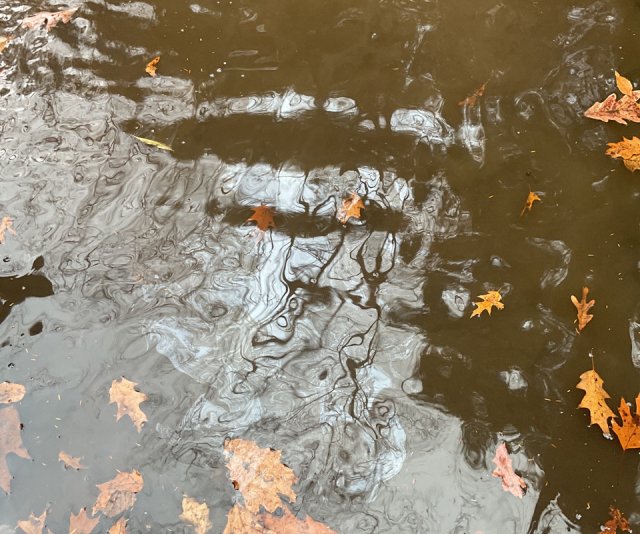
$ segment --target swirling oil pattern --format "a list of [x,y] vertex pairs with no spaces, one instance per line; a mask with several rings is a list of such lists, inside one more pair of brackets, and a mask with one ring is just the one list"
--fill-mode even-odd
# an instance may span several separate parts
[[[0,500],[0,533],[47,507],[51,532],[67,530],[69,513],[94,502],[95,486],[122,470],[140,469],[146,482],[128,519],[130,532],[188,532],[178,518],[183,494],[208,501],[214,532],[222,532],[235,498],[221,454],[226,438],[244,438],[278,450],[297,476],[295,510],[343,534],[455,534],[596,532],[614,503],[637,524],[640,519],[638,456],[624,455],[589,424],[574,385],[594,361],[614,398],[636,396],[640,364],[639,216],[640,182],[602,154],[616,128],[582,118],[583,110],[612,92],[614,68],[640,83],[637,54],[640,13],[637,3],[620,0],[575,2],[396,0],[294,0],[84,1],[71,21],[47,31],[20,27],[24,16],[68,5],[6,0],[0,4],[0,35],[12,37],[0,55],[0,216],[12,217],[14,231],[0,245],[0,379],[25,384],[28,394],[20,405],[22,437],[34,461],[9,459],[13,492]],[[112,380],[125,375],[150,398],[143,406],[149,420],[139,435],[116,417],[107,395]],[[499,443],[506,442],[514,467],[528,487],[522,500],[503,490],[492,461]],[[594,321],[578,336],[570,299],[586,284],[597,302]],[[506,309],[470,319],[473,300],[490,290],[500,290]],[[344,198],[355,192],[365,200],[364,217],[341,224],[336,216]],[[261,203],[274,209],[276,227],[263,233],[246,221]],[[56,457],[61,449],[83,458],[87,471],[63,470]],[[542,194],[532,211],[520,214],[529,190]],[[170,144],[171,152],[144,145],[135,136]],[[159,55],[157,77],[145,74],[145,64]]]

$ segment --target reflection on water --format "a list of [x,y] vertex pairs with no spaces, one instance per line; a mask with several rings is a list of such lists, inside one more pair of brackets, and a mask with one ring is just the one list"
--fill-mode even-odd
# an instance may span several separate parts
[[[128,523],[132,532],[182,530],[178,517],[183,493],[209,502],[215,532],[222,532],[235,495],[226,478],[222,449],[225,438],[240,437],[283,451],[283,459],[299,475],[297,507],[339,532],[388,533],[575,532],[596,530],[611,503],[637,515],[636,458],[617,456],[577,409],[576,377],[591,365],[590,350],[607,382],[627,397],[635,396],[638,349],[637,244],[639,186],[601,157],[611,129],[582,119],[581,112],[608,92],[613,67],[633,77],[638,67],[617,51],[634,42],[630,30],[640,14],[621,2],[535,4],[341,1],[312,5],[289,2],[205,2],[178,4],[85,2],[72,22],[49,33],[18,29],[28,7],[12,0],[0,7],[3,32],[17,35],[0,56],[1,214],[13,217],[17,233],[3,244],[1,378],[26,384],[29,394],[19,407],[32,463],[11,463],[13,494],[0,502],[0,529],[48,505],[51,530],[64,531],[70,513],[92,502],[95,484],[119,470],[140,469],[146,483]],[[116,422],[105,396],[111,381],[124,374],[148,395],[148,423],[139,437]],[[507,441],[514,465],[529,487],[522,501],[507,493],[491,474],[496,446]],[[587,283],[598,302],[593,327],[577,336],[569,297]],[[505,310],[470,321],[471,300],[490,289],[501,290]],[[365,199],[364,220],[341,225],[335,216],[342,199],[354,191]],[[275,208],[277,228],[262,235],[245,222],[253,207],[263,203]],[[80,474],[60,470],[56,460],[59,448],[83,457],[90,469]],[[172,154],[139,144],[131,133],[172,144]],[[543,201],[519,217],[527,191],[540,191]],[[144,75],[145,63],[160,54],[157,79]],[[485,95],[464,100],[486,82]]]

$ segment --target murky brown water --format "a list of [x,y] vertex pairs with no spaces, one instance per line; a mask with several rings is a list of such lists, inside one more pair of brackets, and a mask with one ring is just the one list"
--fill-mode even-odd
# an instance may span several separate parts
[[[99,484],[121,470],[140,469],[146,484],[129,516],[130,532],[190,532],[178,518],[183,493],[208,502],[215,532],[222,532],[235,497],[224,467],[221,448],[226,437],[241,437],[278,450],[299,476],[297,509],[343,533],[525,533],[597,532],[611,503],[640,523],[638,456],[603,438],[579,404],[578,375],[591,367],[590,351],[615,407],[621,394],[630,400],[639,392],[640,344],[631,351],[640,314],[639,179],[603,154],[606,143],[640,131],[583,119],[582,111],[611,92],[615,68],[640,85],[639,40],[640,4],[623,0],[572,2],[301,1],[87,2],[71,22],[48,33],[18,29],[25,14],[52,7],[4,0],[0,9],[2,33],[18,36],[0,56],[0,206],[18,231],[1,246],[0,379],[26,384],[28,394],[18,406],[32,462],[9,456],[13,493],[0,499],[0,531],[47,507],[52,532],[66,532],[69,514],[94,502]],[[142,406],[150,419],[140,434],[107,403],[110,382],[123,375],[139,384],[150,400]],[[530,488],[522,501],[502,491],[491,461],[498,441],[507,441],[516,466]],[[587,284],[597,302],[592,323],[578,337],[570,297]],[[334,216],[341,199],[354,190],[366,198],[366,221],[340,225]],[[278,228],[260,239],[245,220],[260,202],[276,208]],[[472,321],[470,297],[500,288],[506,309]],[[56,458],[61,449],[85,459],[87,471],[65,471]],[[139,144],[132,134],[172,144],[173,154]],[[486,81],[486,91],[477,107],[457,105]],[[529,215],[519,216],[529,189],[543,196]],[[157,79],[145,75],[144,64],[160,54]]]

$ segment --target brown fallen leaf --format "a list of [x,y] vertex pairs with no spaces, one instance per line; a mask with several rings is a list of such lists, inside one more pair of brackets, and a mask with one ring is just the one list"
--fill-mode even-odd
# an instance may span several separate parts
[[113,517],[130,508],[135,504],[136,494],[143,489],[143,476],[135,469],[130,472],[120,472],[114,479],[96,486],[100,489],[100,493],[93,507],[93,516],[98,512],[101,512],[108,517]]
[[527,486],[523,479],[514,472],[511,459],[508,453],[505,443],[501,442],[498,446],[493,461],[496,465],[496,469],[492,473],[493,477],[501,478],[503,490],[509,492],[515,496],[521,498],[524,496]]
[[571,295],[571,301],[577,309],[577,313],[578,331],[582,331],[585,327],[592,319],[593,315],[588,314],[588,311],[594,306],[595,302],[593,299],[588,302],[586,300],[589,291],[588,287],[583,287],[582,294],[582,298],[580,302],[575,296]]
[[347,198],[343,200],[342,205],[338,212],[337,218],[344,226],[351,217],[358,219],[361,217],[361,210],[365,208],[364,204],[360,196],[354,192]]
[[526,211],[530,212],[532,208],[535,201],[541,201],[541,198],[535,193],[530,191],[527,198],[525,202],[525,204],[521,212],[520,216],[523,216]]
[[251,512],[256,513],[262,505],[268,512],[272,512],[282,505],[280,495],[288,497],[292,502],[296,500],[296,495],[292,488],[297,479],[293,471],[281,463],[281,451],[261,448],[254,442],[240,439],[232,439],[225,444],[224,449],[230,478],[233,482],[235,488],[241,492],[246,508]]
[[500,302],[502,298],[498,291],[491,290],[487,294],[478,296],[482,299],[482,301],[472,303],[477,307],[473,311],[470,317],[471,319],[475,316],[480,316],[483,311],[487,311],[489,315],[491,315],[492,307],[494,306],[501,311],[504,307],[504,303]]
[[0,383],[0,403],[7,404],[14,403],[20,401],[24,396],[26,391],[24,385],[8,382]]
[[585,395],[577,408],[584,408],[589,410],[591,416],[590,425],[597,424],[605,435],[609,436],[610,432],[608,422],[609,419],[615,417],[614,413],[609,407],[605,400],[610,398],[608,393],[604,390],[602,377],[593,369],[580,374],[580,382],[575,387],[585,391]]
[[61,461],[65,464],[65,468],[70,468],[78,470],[82,469],[86,469],[86,466],[82,465],[80,458],[73,457],[61,450],[58,457],[59,461]]
[[0,222],[0,244],[3,244],[5,239],[5,232],[7,231],[14,235],[17,233],[12,229],[13,221],[10,217],[4,216]]
[[69,534],[91,534],[92,532],[99,522],[99,518],[89,518],[86,512],[86,506],[80,510],[79,515],[70,514]]
[[623,137],[623,141],[615,143],[608,143],[608,148],[605,153],[613,158],[622,158],[625,166],[629,171],[633,172],[640,169],[640,139],[634,136],[631,140]]
[[621,124],[626,125],[627,121],[636,122],[640,122],[640,104],[637,103],[640,98],[640,91],[634,91],[630,81],[616,72],[616,79],[617,87],[623,95],[618,101],[615,94],[611,94],[602,102],[596,102],[584,113],[586,117],[591,118],[605,122],[612,120]]
[[640,448],[640,393],[636,398],[636,412],[635,416],[631,416],[631,411],[624,398],[621,399],[619,410],[620,416],[622,420],[622,426],[618,425],[614,418],[612,422],[612,428],[624,450],[635,448]]
[[616,534],[619,528],[621,532],[632,532],[629,524],[623,513],[618,509],[610,505],[609,512],[611,518],[605,523],[604,527],[600,532],[600,534],[606,533],[607,534]]
[[226,526],[223,534],[256,534],[260,533],[269,534],[283,533],[308,534],[337,534],[332,529],[308,516],[304,519],[300,519],[294,515],[285,507],[281,515],[277,515],[264,512],[256,514],[252,514],[244,506],[237,504],[232,507],[228,514]]
[[71,9],[54,12],[40,12],[26,18],[22,22],[22,27],[28,29],[43,27],[48,31],[54,27],[60,22],[67,24],[70,21],[77,10],[77,8],[73,8]]
[[36,516],[31,512],[28,520],[18,521],[17,528],[20,528],[26,534],[42,534],[43,528],[44,528],[47,514],[46,508],[40,516]]
[[122,417],[126,415],[130,417],[134,424],[138,432],[140,432],[143,424],[147,421],[147,417],[141,409],[139,405],[148,398],[145,394],[134,389],[137,383],[130,381],[123,377],[119,380],[113,380],[110,390],[110,403],[117,403],[117,409],[116,420],[118,421]]
[[8,494],[10,491],[10,486],[11,476],[9,472],[6,457],[10,452],[24,459],[31,459],[30,455],[23,445],[21,437],[21,425],[18,412],[14,406],[10,406],[0,410],[0,487]]
[[127,520],[122,517],[109,529],[108,534],[127,534],[126,528]]
[[156,77],[157,65],[160,61],[160,57],[158,56],[159,57],[154,57],[146,66],[145,70],[150,76],[155,77]]
[[264,205],[260,205],[259,207],[252,208],[253,212],[252,216],[247,219],[247,222],[251,221],[255,221],[258,229],[264,232],[270,228],[275,228],[274,214],[272,209],[268,206]]
[[467,105],[471,107],[475,105],[478,99],[484,95],[485,89],[488,82],[485,82],[482,86],[475,90],[474,93],[458,103],[459,106],[463,106]]
[[0,54],[5,49],[8,44],[14,38],[11,36],[0,36]]
[[206,503],[199,503],[196,499],[184,496],[182,502],[182,512],[179,517],[182,520],[193,525],[196,534],[204,534],[213,527],[209,517],[209,509]]

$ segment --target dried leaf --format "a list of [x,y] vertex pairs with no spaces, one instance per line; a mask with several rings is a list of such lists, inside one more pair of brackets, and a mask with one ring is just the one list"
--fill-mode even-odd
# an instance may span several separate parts
[[284,533],[307,534],[337,534],[332,529],[308,516],[303,520],[295,516],[285,507],[281,515],[276,515],[264,512],[256,514],[252,514],[244,506],[237,504],[230,511],[227,518],[227,524],[223,534],[256,534],[260,533],[269,534]]
[[486,86],[488,82],[485,82],[482,86],[475,90],[474,93],[458,103],[459,106],[474,106],[477,102],[478,98],[482,97],[485,91]]
[[20,401],[24,396],[26,391],[24,385],[8,382],[0,383],[0,403],[7,404],[14,403]]
[[77,10],[77,8],[71,8],[73,9],[63,10],[55,12],[39,12],[32,16],[25,18],[22,22],[22,28],[32,29],[42,27],[44,27],[48,31],[60,22],[67,24],[69,22]]
[[637,102],[640,98],[640,91],[634,91],[625,82],[629,81],[622,77],[618,82],[618,76],[616,72],[618,87],[624,95],[618,101],[615,94],[611,94],[602,102],[595,102],[584,114],[586,117],[607,122],[611,120],[619,123],[625,125],[627,120],[633,122],[640,122],[640,106]]
[[640,139],[634,136],[631,140],[623,137],[623,141],[615,143],[608,143],[608,148],[605,153],[613,158],[622,158],[625,166],[629,171],[633,172],[640,169]]
[[246,508],[251,512],[257,512],[262,505],[268,512],[272,512],[282,505],[280,494],[288,497],[291,501],[295,501],[296,495],[291,486],[296,482],[296,477],[293,471],[281,463],[281,451],[260,448],[254,442],[240,439],[233,439],[226,443],[224,449],[230,478],[233,482],[235,488],[241,492]]
[[99,518],[90,518],[87,516],[86,507],[81,509],[78,515],[71,514],[70,517],[69,534],[91,534],[92,532],[99,522]]
[[522,498],[526,490],[527,486],[523,479],[514,472],[511,459],[508,453],[505,443],[503,442],[497,447],[495,456],[493,460],[497,467],[492,473],[493,476],[502,479],[502,486],[503,490],[511,493],[517,497]]
[[482,301],[472,303],[477,307],[473,311],[470,317],[471,319],[475,316],[480,316],[483,311],[487,311],[490,316],[493,306],[500,310],[504,308],[504,304],[500,302],[502,298],[499,292],[493,290],[484,295],[479,295]]
[[183,497],[182,506],[183,511],[179,517],[182,520],[193,525],[195,530],[196,534],[204,534],[213,527],[209,517],[209,509],[206,503],[199,503],[195,498]]
[[42,534],[43,529],[45,524],[47,513],[46,508],[40,516],[36,516],[31,512],[28,520],[18,521],[17,526],[19,528],[26,534]]
[[631,528],[627,520],[622,512],[618,509],[610,505],[609,513],[611,517],[605,524],[604,527],[600,532],[600,534],[606,533],[609,534],[616,534],[618,527],[621,532],[632,532]]
[[575,296],[571,295],[571,301],[577,309],[577,314],[578,330],[582,331],[585,327],[592,319],[593,315],[588,314],[588,312],[595,303],[593,299],[587,303],[586,299],[589,291],[588,287],[583,287],[582,294],[582,298],[580,302]]
[[126,527],[127,521],[126,519],[121,517],[113,526],[109,529],[108,534],[127,534]]
[[252,216],[247,219],[247,222],[251,221],[255,221],[258,228],[263,232],[270,228],[275,228],[274,213],[272,209],[268,206],[264,205],[257,206],[259,207],[252,208],[253,212]]
[[527,198],[525,202],[525,204],[521,212],[520,216],[524,215],[525,211],[531,211],[532,208],[535,201],[541,201],[541,198],[535,193],[530,191]]
[[156,75],[156,70],[157,70],[156,66],[160,60],[160,59],[159,55],[158,57],[154,57],[146,66],[145,70],[150,76],[155,77]]
[[346,224],[348,220],[352,217],[360,219],[361,215],[360,211],[365,208],[363,203],[361,197],[354,192],[348,198],[343,200],[342,206],[338,212],[337,218],[342,224]]
[[590,370],[580,374],[580,381],[576,387],[585,391],[586,394],[578,406],[578,408],[585,408],[589,410],[591,415],[591,420],[590,425],[597,424],[605,435],[610,435],[608,420],[615,416],[614,412],[610,409],[606,402],[610,397],[603,387],[603,380],[595,370]]
[[633,88],[632,83],[628,79],[621,75],[615,70],[615,75],[616,83],[618,90],[624,95],[632,97],[633,95]]
[[10,491],[10,486],[11,476],[9,472],[6,457],[9,453],[13,453],[24,459],[31,459],[30,455],[23,445],[20,433],[21,431],[21,425],[18,412],[13,405],[0,410],[0,487],[8,494]]
[[4,216],[0,222],[0,244],[4,243],[5,237],[5,232],[8,231],[12,234],[16,236],[16,232],[12,229],[13,221],[10,217]]
[[0,36],[0,54],[5,49],[8,44],[14,38],[11,36]]
[[98,512],[101,512],[108,517],[113,517],[134,505],[137,493],[143,489],[143,479],[141,475],[136,469],[131,472],[121,472],[113,479],[102,484],[97,485],[100,491],[98,498],[93,508],[93,516]]
[[116,418],[117,421],[122,417],[126,415],[131,418],[139,433],[143,424],[147,421],[147,417],[141,409],[139,405],[148,398],[145,394],[134,389],[137,384],[122,377],[119,381],[114,380],[109,391],[110,395],[110,403],[116,403],[118,408]]
[[612,428],[624,450],[635,448],[640,448],[640,393],[636,398],[636,412],[635,416],[631,416],[631,411],[624,398],[621,399],[619,410],[620,416],[622,420],[622,426],[618,425],[615,419],[612,422]]
[[134,137],[141,142],[147,145],[151,146],[164,150],[169,151],[173,151],[173,149],[169,146],[163,143],[153,140],[137,136],[132,136]]
[[59,453],[58,459],[64,463],[66,468],[72,468],[77,470],[82,469],[86,469],[86,466],[82,465],[80,458],[73,457],[61,450]]

